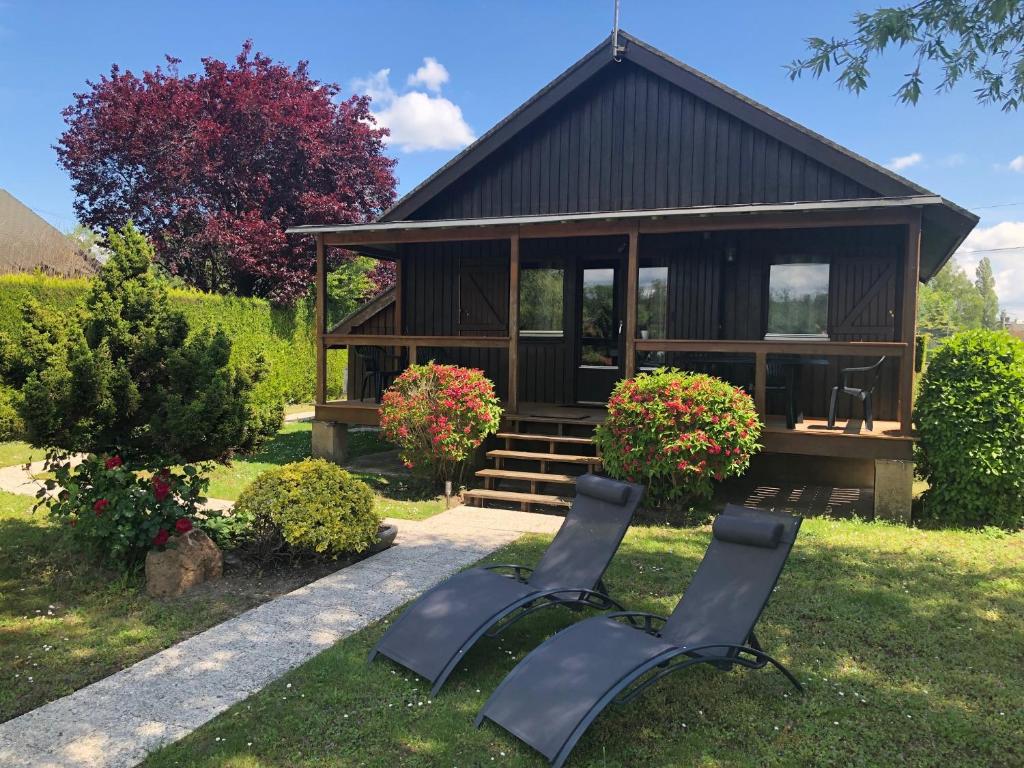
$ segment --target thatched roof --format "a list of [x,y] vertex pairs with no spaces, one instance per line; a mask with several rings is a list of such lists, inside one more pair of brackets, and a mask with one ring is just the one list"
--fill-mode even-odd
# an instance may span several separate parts
[[6,191],[0,188],[0,274],[40,271],[50,274],[65,276],[88,276],[96,272],[95,262],[79,250],[71,240]]

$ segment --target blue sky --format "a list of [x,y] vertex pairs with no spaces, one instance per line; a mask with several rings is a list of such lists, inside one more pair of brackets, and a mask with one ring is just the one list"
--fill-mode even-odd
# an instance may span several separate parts
[[[183,59],[183,70],[198,68],[200,56],[233,57],[247,37],[269,56],[290,63],[307,58],[314,77],[374,93],[380,114],[393,124],[400,191],[406,191],[451,157],[463,143],[482,133],[600,41],[611,28],[611,0],[433,2],[248,2],[100,3],[0,0],[0,185],[64,230],[74,225],[73,195],[51,147],[62,129],[61,110],[86,81],[108,71],[112,62],[137,71],[154,67],[167,52]],[[1024,245],[1024,113],[1007,114],[975,103],[969,83],[948,94],[927,94],[916,108],[897,105],[892,95],[909,63],[905,57],[889,56],[874,64],[870,91],[857,97],[836,88],[830,79],[789,81],[782,66],[804,51],[803,37],[846,33],[853,11],[873,7],[877,2],[740,2],[718,3],[623,0],[622,28],[838,142],[882,164],[895,164],[904,175],[983,216],[965,251]],[[1024,316],[1024,249],[992,251],[1001,298],[1014,314]],[[981,253],[967,253],[960,258],[970,269]]]

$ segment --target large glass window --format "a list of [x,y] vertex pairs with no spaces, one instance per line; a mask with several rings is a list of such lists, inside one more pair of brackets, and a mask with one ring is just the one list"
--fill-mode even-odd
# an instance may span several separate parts
[[[637,327],[638,337],[642,339],[667,339],[667,310],[668,266],[641,266],[639,270],[637,292]],[[637,355],[637,364],[641,369],[658,367],[665,364],[665,353],[661,351],[639,351]]]
[[544,267],[524,267],[520,270],[520,335],[539,337],[563,337],[563,296],[564,270]]
[[768,320],[767,336],[775,337],[796,336],[827,337],[829,278],[829,265],[825,263],[791,263],[772,265],[770,269]]

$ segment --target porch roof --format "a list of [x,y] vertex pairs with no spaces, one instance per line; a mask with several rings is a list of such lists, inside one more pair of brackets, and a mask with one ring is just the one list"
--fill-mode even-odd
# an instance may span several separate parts
[[326,246],[356,247],[372,256],[388,259],[395,256],[394,245],[404,243],[498,239],[514,236],[529,238],[625,234],[635,229],[639,234],[665,233],[719,229],[790,228],[855,225],[878,225],[906,223],[909,212],[917,210],[922,218],[922,238],[920,280],[927,281],[940,268],[962,241],[969,229],[957,228],[947,221],[950,203],[939,195],[921,194],[818,201],[742,204],[509,216],[430,220],[405,220],[350,224],[303,225],[287,228],[287,234],[321,236]]
[[861,198],[844,200],[700,206],[682,208],[640,209],[612,211],[433,220],[405,220],[355,224],[301,225],[288,228],[287,234],[324,234],[328,233],[367,234],[473,229],[492,227],[528,227],[534,225],[593,222],[598,223],[614,222],[622,224],[624,228],[635,222],[723,216],[770,214],[797,212],[818,212],[857,211],[941,205],[947,202],[939,195],[916,195],[910,196]]

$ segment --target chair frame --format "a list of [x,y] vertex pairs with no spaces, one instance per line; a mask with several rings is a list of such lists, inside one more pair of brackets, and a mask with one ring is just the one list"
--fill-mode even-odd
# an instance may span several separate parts
[[[878,384],[880,377],[880,370],[887,357],[882,355],[875,363],[867,366],[844,368],[840,370],[840,383],[832,388],[831,393],[828,420],[828,425],[830,429],[835,427],[838,398],[840,391],[846,395],[860,399],[863,405],[864,421],[868,431],[873,431],[873,424],[872,395]],[[849,386],[849,377],[854,375],[874,373],[867,389]]]

